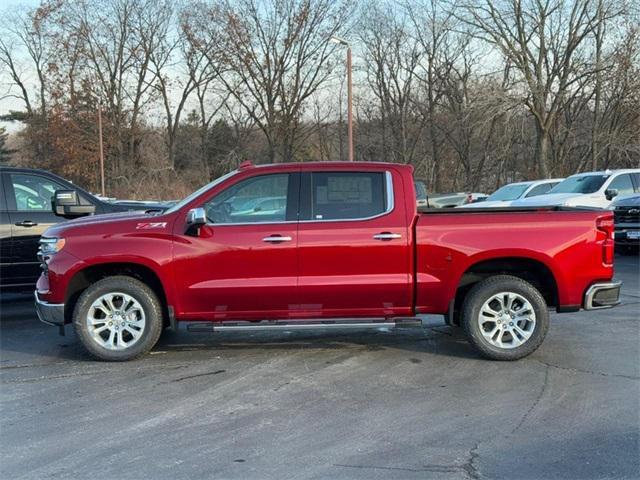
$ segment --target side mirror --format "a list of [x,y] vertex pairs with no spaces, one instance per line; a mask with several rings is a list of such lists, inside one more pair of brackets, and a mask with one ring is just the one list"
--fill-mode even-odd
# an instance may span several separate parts
[[207,220],[206,213],[204,208],[198,208],[190,209],[187,214],[186,223],[187,223],[186,234],[192,236],[199,236],[200,231],[200,227],[206,224]]
[[607,189],[605,192],[606,199],[610,201],[619,194],[619,191],[616,189]]
[[207,219],[206,214],[204,208],[195,208],[188,211],[186,222],[188,226],[193,227],[199,227],[207,223]]
[[52,205],[55,215],[67,218],[78,217],[87,215],[91,215],[95,213],[95,205],[91,204],[83,204],[76,190],[64,190],[56,190],[52,199]]

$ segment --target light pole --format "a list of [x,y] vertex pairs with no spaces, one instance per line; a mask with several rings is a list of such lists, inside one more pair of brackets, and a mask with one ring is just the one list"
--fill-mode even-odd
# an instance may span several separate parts
[[102,102],[100,98],[98,98],[98,122],[99,144],[100,164],[101,186],[101,193],[102,197],[106,197],[105,189],[104,166],[103,138],[102,127]]
[[348,117],[347,121],[348,125],[348,153],[349,161],[354,161],[353,125],[352,96],[352,56],[350,44],[345,40],[336,36],[331,36],[330,41],[347,47],[347,55],[346,59],[347,73],[348,107]]

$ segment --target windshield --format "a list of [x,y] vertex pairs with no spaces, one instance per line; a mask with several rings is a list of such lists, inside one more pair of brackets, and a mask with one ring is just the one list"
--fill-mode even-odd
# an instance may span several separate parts
[[205,185],[174,205],[163,213],[167,214],[171,214],[179,210],[186,205],[206,191],[210,189],[219,184],[228,178],[236,174],[238,170],[235,170],[220,177]]
[[502,201],[515,200],[521,197],[529,186],[531,184],[510,184],[502,187],[489,196],[486,200],[489,201]]
[[549,194],[560,193],[577,193],[584,194],[593,193],[599,190],[609,176],[610,175],[584,175],[580,176],[576,176],[570,177],[564,180],[548,191]]

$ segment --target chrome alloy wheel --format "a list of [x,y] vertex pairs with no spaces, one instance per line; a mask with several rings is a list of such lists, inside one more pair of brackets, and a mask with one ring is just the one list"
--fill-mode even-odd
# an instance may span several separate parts
[[491,345],[503,349],[510,349],[518,347],[527,342],[535,330],[536,322],[536,314],[530,302],[521,295],[513,292],[501,292],[492,296],[482,305],[478,318],[478,322],[482,335]]
[[145,313],[140,303],[132,296],[118,292],[111,292],[101,296],[95,300],[89,309],[86,320],[88,332],[93,340],[99,345],[110,350],[121,350],[131,347],[141,338],[145,327]]

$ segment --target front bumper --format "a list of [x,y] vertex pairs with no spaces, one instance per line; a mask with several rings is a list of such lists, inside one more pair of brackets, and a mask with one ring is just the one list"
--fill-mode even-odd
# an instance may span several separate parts
[[584,303],[584,310],[592,310],[608,308],[612,307],[620,303],[619,296],[622,283],[621,281],[608,282],[598,283],[591,285],[585,294]]
[[620,228],[615,230],[614,237],[616,246],[640,246],[640,228]]
[[34,292],[35,300],[35,306],[37,315],[40,321],[53,326],[64,327],[64,304],[54,304],[43,301],[39,299],[37,290]]

